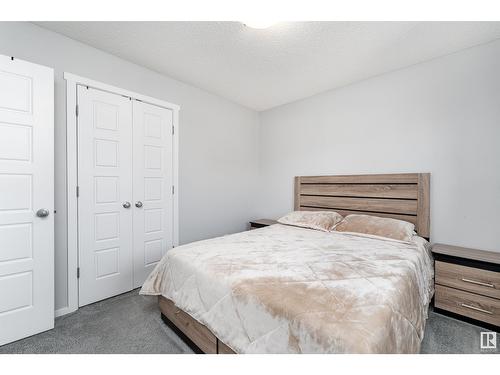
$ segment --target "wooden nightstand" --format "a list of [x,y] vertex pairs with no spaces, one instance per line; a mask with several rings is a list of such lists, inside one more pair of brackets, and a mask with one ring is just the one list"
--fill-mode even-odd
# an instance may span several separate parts
[[275,224],[278,222],[276,220],[268,219],[258,219],[249,222],[250,226],[250,230],[264,227]]
[[444,312],[474,320],[476,324],[486,323],[493,326],[498,330],[500,326],[500,253],[465,248],[441,244],[434,244],[432,250],[435,260],[435,290],[434,307],[437,312]]

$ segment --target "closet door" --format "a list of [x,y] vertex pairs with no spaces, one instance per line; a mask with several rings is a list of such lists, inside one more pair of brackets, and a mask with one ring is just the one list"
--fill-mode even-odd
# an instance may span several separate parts
[[78,117],[78,176],[79,196],[78,200],[79,232],[79,265],[80,269],[79,288],[79,305],[81,306],[131,290],[133,285],[133,263],[132,246],[133,236],[132,155],[132,107],[130,98],[78,85],[77,97],[79,110]]
[[0,345],[26,337],[54,327],[54,78],[53,69],[0,55]]
[[172,234],[173,218],[172,185],[172,110],[133,100],[134,144],[133,184],[134,196],[134,287],[140,286],[167,250],[171,248],[173,241]]

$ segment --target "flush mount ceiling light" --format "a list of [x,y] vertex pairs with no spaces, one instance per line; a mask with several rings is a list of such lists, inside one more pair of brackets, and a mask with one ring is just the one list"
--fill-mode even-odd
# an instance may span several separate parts
[[269,28],[277,23],[278,22],[272,21],[260,20],[254,21],[256,20],[252,21],[246,21],[242,22],[244,25],[250,28],[259,29],[265,29]]

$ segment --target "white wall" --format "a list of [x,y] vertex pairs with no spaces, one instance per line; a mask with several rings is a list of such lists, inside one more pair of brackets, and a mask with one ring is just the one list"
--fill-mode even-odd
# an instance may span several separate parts
[[500,251],[500,240],[496,233],[500,223],[500,42],[491,43],[332,91],[261,113],[260,135],[258,114],[212,94],[156,73],[32,24],[0,22],[0,53],[52,67],[55,71],[56,209],[56,309],[65,307],[67,299],[67,263],[65,173],[65,85],[62,73],[66,71],[181,105],[180,122],[180,243],[243,230],[248,219],[258,216],[276,217],[293,209],[292,180],[294,175],[411,172],[431,172],[432,240],[448,243]]
[[55,202],[57,213],[55,218],[56,242],[56,310],[67,305],[67,270],[66,169],[66,140],[65,83],[62,76],[65,71],[161,99],[180,105],[180,177],[179,186],[180,243],[245,230],[248,219],[255,218],[254,198],[257,185],[258,169],[258,114],[224,99],[123,60],[32,24],[0,22],[0,53],[55,68]]
[[431,240],[441,242],[496,251],[500,249],[500,40],[388,74],[383,75],[260,113],[261,131],[260,137],[261,197],[259,201],[259,214],[268,217],[277,217],[293,209],[293,175],[418,172],[431,172]]

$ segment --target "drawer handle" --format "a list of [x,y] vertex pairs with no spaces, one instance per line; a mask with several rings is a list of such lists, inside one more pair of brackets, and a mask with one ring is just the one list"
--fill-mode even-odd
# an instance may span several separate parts
[[461,279],[463,282],[467,282],[473,284],[484,286],[492,288],[494,288],[494,285],[489,283],[486,283],[478,281],[465,278],[461,278]]
[[467,308],[478,311],[484,313],[492,315],[493,313],[493,312],[486,310],[473,306],[467,304],[461,303],[461,306]]

